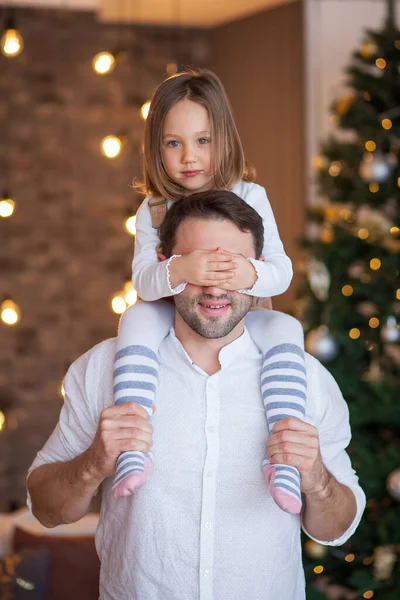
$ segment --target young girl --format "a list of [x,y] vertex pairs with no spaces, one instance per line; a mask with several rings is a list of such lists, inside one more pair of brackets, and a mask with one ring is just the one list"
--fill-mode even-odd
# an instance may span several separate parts
[[[282,293],[289,287],[292,276],[291,260],[285,254],[265,190],[253,182],[246,165],[240,140],[223,86],[211,71],[181,72],[165,80],[155,92],[146,123],[144,145],[144,173],[147,196],[137,213],[135,254],[133,262],[133,286],[144,301],[129,308],[121,318],[114,374],[114,394],[116,403],[131,401],[140,403],[152,415],[158,375],[158,349],[174,322],[174,310],[170,303],[160,299],[180,293],[188,283],[205,286],[215,285],[264,299]],[[250,259],[237,262],[237,268],[231,269],[232,256],[222,251],[218,263],[201,263],[194,255],[175,256],[158,263],[158,229],[170,205],[183,196],[213,188],[230,189],[258,211],[264,222],[264,261]],[[292,415],[303,420],[305,414],[306,380],[302,328],[296,320],[284,313],[256,311],[246,316],[246,326],[263,355],[261,388],[270,434],[275,422]],[[271,465],[266,458],[262,466],[274,500],[285,511],[297,514],[301,509],[300,475],[296,468],[285,465]],[[129,450],[118,458],[113,490],[114,497],[129,495],[146,482],[152,455]],[[207,273],[199,278],[199,272]],[[228,285],[231,279],[235,287]]]

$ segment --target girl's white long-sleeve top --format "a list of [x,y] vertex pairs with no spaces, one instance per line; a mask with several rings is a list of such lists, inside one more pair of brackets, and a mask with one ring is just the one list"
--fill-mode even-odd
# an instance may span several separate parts
[[[272,210],[264,188],[255,183],[240,181],[231,190],[257,211],[263,219],[264,231],[263,261],[249,258],[257,271],[257,281],[251,289],[239,291],[253,296],[266,298],[278,295],[286,291],[290,284],[293,274],[291,261],[285,253]],[[144,200],[137,213],[135,251],[132,266],[132,281],[135,289],[144,301],[153,301],[180,293],[186,286],[185,282],[174,288],[170,285],[169,266],[170,260],[158,262],[157,257],[157,247],[159,243],[158,231],[152,225],[149,203],[151,195]],[[168,202],[169,209],[173,202]]]

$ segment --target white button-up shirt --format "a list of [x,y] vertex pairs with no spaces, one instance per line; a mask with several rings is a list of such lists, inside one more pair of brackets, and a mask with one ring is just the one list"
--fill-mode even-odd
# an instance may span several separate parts
[[[103,600],[295,600],[305,600],[305,587],[301,556],[300,515],[287,514],[276,506],[263,479],[261,468],[268,434],[260,390],[261,355],[247,332],[220,351],[221,370],[210,376],[194,364],[172,331],[160,347],[160,366],[154,423],[154,460],[147,483],[132,496],[116,499],[111,495],[112,478],[104,481],[102,504],[96,542],[101,561],[100,596]],[[112,403],[112,375],[116,341],[107,339],[81,357],[70,368],[65,380],[65,403],[56,429],[33,463],[31,470],[45,463],[71,460],[87,449],[93,440],[101,411]],[[365,499],[345,449],[350,439],[348,409],[333,378],[315,358],[307,356],[308,389],[306,418],[318,428],[323,459],[330,472],[354,492],[357,502],[357,514],[353,523],[340,539],[320,543],[343,544],[357,527],[365,505]]]

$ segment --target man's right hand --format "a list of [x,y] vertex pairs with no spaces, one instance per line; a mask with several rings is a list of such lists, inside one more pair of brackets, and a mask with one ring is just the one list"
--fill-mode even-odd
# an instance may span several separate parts
[[142,406],[132,401],[118,405],[114,405],[103,410],[101,414],[96,434],[92,444],[86,454],[86,469],[101,480],[114,475],[118,456],[126,450],[148,452],[152,445],[153,426],[148,421],[148,414]]

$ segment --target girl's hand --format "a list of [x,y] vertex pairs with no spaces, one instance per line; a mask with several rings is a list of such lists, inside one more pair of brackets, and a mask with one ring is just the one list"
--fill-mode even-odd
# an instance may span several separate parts
[[235,270],[234,277],[229,279],[230,280],[217,286],[227,291],[245,290],[249,290],[253,287],[257,280],[257,273],[255,268],[251,262],[248,259],[241,255],[231,255],[233,260],[237,263],[237,269]]
[[186,282],[195,285],[206,287],[216,286],[220,287],[234,277],[237,266],[236,257],[231,254],[226,252],[221,249],[214,250],[195,250],[171,261],[170,268],[171,286],[175,287],[181,283]]

